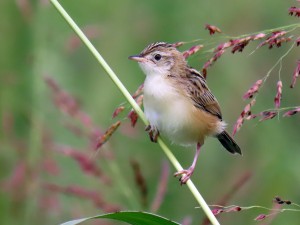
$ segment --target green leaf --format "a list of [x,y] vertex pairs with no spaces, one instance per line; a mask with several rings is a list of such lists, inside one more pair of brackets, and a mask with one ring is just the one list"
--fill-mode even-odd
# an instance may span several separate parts
[[106,219],[111,219],[126,222],[133,225],[179,225],[181,224],[172,221],[163,217],[153,214],[145,212],[129,211],[122,211],[124,212],[119,212],[106,214],[85,218],[69,221],[62,224],[60,225],[76,225],[88,220],[93,219],[101,219],[105,218]]

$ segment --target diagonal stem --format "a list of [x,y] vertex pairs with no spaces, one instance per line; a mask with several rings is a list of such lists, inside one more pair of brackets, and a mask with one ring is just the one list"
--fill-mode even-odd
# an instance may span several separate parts
[[[96,59],[119,89],[127,100],[131,105],[145,124],[148,125],[148,122],[143,112],[131,95],[110,67],[88,39],[72,19],[60,4],[57,0],[50,0],[53,5],[56,9],[79,37],[86,46],[89,49]],[[188,180],[187,185],[197,201],[212,224],[213,225],[220,225],[218,221],[214,215],[198,190],[191,180]],[[170,150],[162,140],[162,139],[158,138],[158,143],[173,165],[178,171],[183,170],[183,168]]]

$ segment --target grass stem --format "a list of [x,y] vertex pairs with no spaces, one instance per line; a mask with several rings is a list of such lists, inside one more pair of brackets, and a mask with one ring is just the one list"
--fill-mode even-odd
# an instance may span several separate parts
[[[86,46],[90,51],[112,80],[116,85],[121,92],[137,113],[143,122],[144,122],[147,126],[148,122],[143,112],[131,95],[113,71],[100,54],[85,35],[60,4],[57,0],[50,0],[53,5],[56,9],[79,37]],[[219,225],[218,221],[214,215],[198,190],[191,180],[187,181],[187,185],[197,201],[209,219],[212,225]],[[177,170],[182,170],[183,168],[170,150],[164,142],[159,138],[158,143],[173,165]]]

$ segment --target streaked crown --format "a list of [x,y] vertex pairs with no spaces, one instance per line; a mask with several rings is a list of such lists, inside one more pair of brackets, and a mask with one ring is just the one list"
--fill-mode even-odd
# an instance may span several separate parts
[[182,67],[184,69],[186,65],[186,61],[181,52],[176,49],[173,44],[171,44],[164,42],[156,42],[149,45],[138,55],[129,57],[129,58],[138,62],[146,75],[161,75],[166,76],[170,74],[174,74],[174,71],[178,71],[176,73],[177,75],[179,71]]
[[146,55],[154,51],[161,49],[161,50],[165,49],[165,50],[169,49],[173,48],[171,49],[176,49],[173,45],[165,42],[155,42],[153,43],[152,43],[145,48],[140,54],[141,55]]

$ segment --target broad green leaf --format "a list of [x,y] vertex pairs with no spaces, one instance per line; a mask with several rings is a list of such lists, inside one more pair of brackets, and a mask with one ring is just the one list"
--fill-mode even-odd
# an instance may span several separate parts
[[179,225],[179,223],[177,223],[163,217],[153,214],[145,212],[129,211],[122,211],[124,212],[119,212],[106,214],[85,218],[69,221],[62,224],[60,225],[76,225],[88,220],[95,219],[101,219],[105,218],[106,219],[111,219],[126,222],[132,225]]

